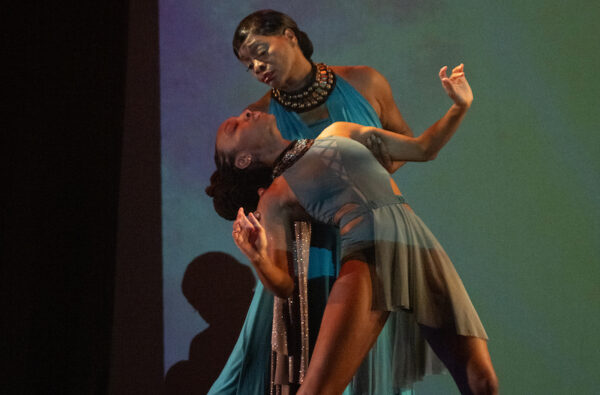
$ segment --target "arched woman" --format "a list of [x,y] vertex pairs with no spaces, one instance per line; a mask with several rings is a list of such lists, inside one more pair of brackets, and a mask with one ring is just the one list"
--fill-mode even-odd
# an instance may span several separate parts
[[450,371],[462,393],[497,393],[497,382],[488,351],[485,331],[451,262],[435,238],[405,202],[386,171],[363,145],[374,137],[383,141],[394,160],[423,161],[433,159],[454,133],[472,100],[470,89],[460,66],[446,79],[444,67],[440,72],[441,82],[454,102],[443,121],[429,128],[418,138],[406,137],[378,128],[340,122],[325,129],[316,140],[287,141],[281,135],[272,116],[247,110],[238,117],[227,120],[219,130],[217,138],[217,163],[222,182],[234,182],[264,168],[274,168],[275,180],[261,196],[258,209],[262,214],[261,224],[251,213],[247,218],[241,208],[234,224],[233,235],[236,243],[251,261],[265,287],[281,298],[289,297],[295,286],[290,271],[291,224],[298,219],[330,224],[340,229],[343,266],[329,297],[308,371],[299,390],[303,394],[340,394],[346,386],[375,342],[386,321],[393,326],[391,363],[397,365],[394,378],[397,388],[411,384],[412,374],[424,362],[418,357],[405,361],[403,350],[419,347],[407,331],[412,322],[418,328]]

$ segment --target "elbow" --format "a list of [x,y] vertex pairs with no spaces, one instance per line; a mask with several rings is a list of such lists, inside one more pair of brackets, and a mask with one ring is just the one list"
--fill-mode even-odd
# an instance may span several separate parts
[[431,161],[437,158],[438,152],[439,151],[426,151],[424,154],[423,161]]
[[420,161],[424,162],[433,160],[437,157],[439,150],[435,149],[429,144],[421,144],[419,147],[419,161]]
[[274,295],[280,298],[287,298],[291,296],[294,291],[295,285],[294,281],[292,277],[286,273],[278,278],[271,282],[269,288]]

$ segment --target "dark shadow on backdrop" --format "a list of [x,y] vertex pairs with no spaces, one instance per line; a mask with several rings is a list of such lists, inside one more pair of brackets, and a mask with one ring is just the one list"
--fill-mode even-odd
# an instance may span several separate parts
[[225,364],[239,334],[252,297],[255,280],[250,268],[240,263],[230,255],[220,252],[208,252],[194,259],[187,267],[182,283],[182,291],[187,300],[210,326],[195,336],[190,345],[189,359],[177,362],[168,371],[166,377],[166,394],[171,395],[206,394]]

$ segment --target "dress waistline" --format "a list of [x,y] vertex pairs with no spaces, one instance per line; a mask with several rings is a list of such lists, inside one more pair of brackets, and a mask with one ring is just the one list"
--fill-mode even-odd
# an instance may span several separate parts
[[401,195],[392,195],[370,200],[366,204],[360,205],[350,211],[341,218],[338,225],[341,230],[347,223],[365,214],[370,210],[372,210],[391,205],[400,204],[407,204],[406,199]]

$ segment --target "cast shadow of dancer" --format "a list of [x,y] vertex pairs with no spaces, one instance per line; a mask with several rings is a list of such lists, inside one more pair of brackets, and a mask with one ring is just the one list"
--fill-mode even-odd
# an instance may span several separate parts
[[250,268],[240,263],[230,255],[220,252],[208,252],[194,259],[187,267],[182,282],[182,291],[188,301],[210,326],[195,336],[190,345],[189,360],[179,361],[168,370],[165,380],[166,394],[171,395],[186,394],[206,394],[224,366],[235,344],[241,329],[252,298],[255,279]]

